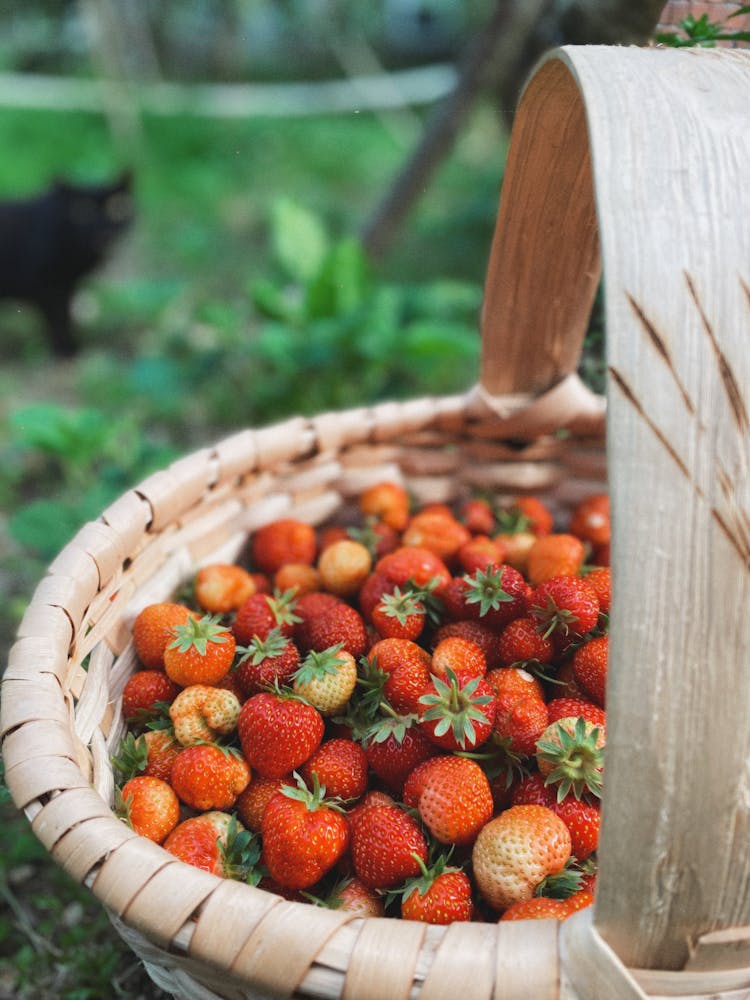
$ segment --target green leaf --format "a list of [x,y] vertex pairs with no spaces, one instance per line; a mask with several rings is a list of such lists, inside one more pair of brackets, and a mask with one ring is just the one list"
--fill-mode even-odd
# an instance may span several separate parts
[[369,279],[369,270],[363,249],[359,241],[353,238],[348,238],[337,243],[326,256],[318,274],[308,287],[305,305],[306,314],[311,318],[342,316],[349,314],[362,305],[368,289]]
[[329,246],[328,238],[323,225],[318,216],[289,198],[281,197],[274,202],[271,208],[271,244],[274,255],[278,263],[289,277],[302,284],[307,284],[319,273]]
[[15,540],[44,559],[51,559],[71,538],[81,523],[80,511],[75,504],[45,499],[37,499],[30,502],[13,513],[9,520],[9,531]]

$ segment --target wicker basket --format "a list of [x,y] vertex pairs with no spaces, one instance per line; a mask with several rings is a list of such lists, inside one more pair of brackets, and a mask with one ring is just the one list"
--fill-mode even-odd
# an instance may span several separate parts
[[[750,687],[746,661],[750,646],[750,507],[746,386],[750,385],[750,55],[744,52],[582,48],[553,51],[533,75],[519,105],[487,280],[481,382],[464,395],[387,404],[243,431],[148,478],[83,528],[48,569],[23,619],[2,686],[2,732],[7,784],[43,844],[71,875],[91,888],[157,983],[178,998],[343,997],[349,1000],[519,1000],[630,1000],[647,996],[740,998],[750,996]],[[431,927],[406,921],[361,918],[296,903],[193,869],[130,830],[111,813],[113,778],[109,758],[124,732],[118,696],[135,665],[128,628],[141,606],[165,598],[203,562],[237,557],[251,529],[287,514],[317,523],[339,515],[364,484],[401,477],[421,499],[454,500],[480,487],[542,493],[560,510],[607,482],[613,502],[615,591],[608,698],[608,758],[596,907],[566,920]],[[604,407],[573,375],[600,271],[600,242],[604,268],[610,380],[607,424],[609,478],[605,476]]]

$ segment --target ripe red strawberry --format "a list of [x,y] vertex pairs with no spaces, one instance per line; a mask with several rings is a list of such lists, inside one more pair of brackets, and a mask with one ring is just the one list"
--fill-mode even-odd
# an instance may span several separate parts
[[[338,644],[356,660],[363,655],[368,645],[366,628],[363,618],[356,609],[332,595],[316,594],[308,594],[299,599],[297,610],[302,619],[295,628],[295,638],[301,652],[306,653],[312,650],[320,652]],[[331,598],[333,602],[327,604],[321,599],[326,596]],[[315,607],[314,613],[308,609]]]
[[265,525],[256,530],[251,539],[251,558],[254,566],[262,572],[271,576],[286,563],[314,563],[317,550],[317,542],[314,529],[311,525],[294,518],[281,518]]
[[518,667],[504,667],[487,673],[487,679],[495,693],[498,712],[509,711],[521,698],[532,697],[540,701],[544,701],[544,692],[541,682],[525,669]]
[[418,546],[402,546],[380,558],[374,567],[375,571],[382,574],[394,585],[404,588],[410,584],[422,588],[437,580],[435,591],[439,596],[441,589],[451,580],[451,575],[443,560],[429,550]]
[[574,535],[565,533],[551,534],[538,538],[528,552],[526,574],[531,584],[535,586],[545,580],[560,576],[577,575],[584,561],[585,549],[583,542]]
[[492,732],[496,711],[496,704],[493,690],[489,682],[481,677],[469,677],[462,674],[458,675],[449,669],[445,681],[433,675],[432,681],[420,699],[420,725],[429,739],[439,747],[452,751],[471,750],[485,742]]
[[210,811],[183,821],[176,826],[163,845],[166,850],[184,862],[223,878],[232,878],[249,882],[252,870],[259,857],[259,851],[250,833],[239,824],[234,816],[220,811]]
[[256,833],[260,832],[263,814],[270,798],[292,779],[274,778],[265,778],[259,774],[255,774],[248,785],[239,795],[236,802],[236,808],[237,814],[246,828]]
[[360,612],[367,623],[372,624],[372,615],[375,607],[379,605],[384,596],[393,592],[397,585],[385,574],[378,571],[373,571],[368,576],[360,589],[357,600]]
[[316,774],[320,785],[325,786],[328,796],[346,801],[356,800],[362,797],[367,789],[368,771],[368,762],[364,749],[357,743],[352,740],[343,738],[335,738],[324,741],[311,757],[300,767],[299,772],[307,785],[311,788]]
[[514,789],[512,795],[512,805],[529,804],[543,805],[551,809],[565,822],[571,836],[571,852],[578,862],[585,861],[597,849],[599,837],[601,817],[598,803],[585,797],[578,799],[571,792],[558,803],[556,788],[545,783],[545,778],[537,771],[521,779]]
[[529,615],[512,620],[503,630],[498,640],[500,665],[507,667],[532,663],[543,665],[549,664],[552,660],[555,652],[554,644],[549,637],[545,637],[539,630],[536,620]]
[[344,711],[357,683],[357,665],[353,656],[338,644],[318,652],[311,649],[293,676],[293,689],[296,695],[314,707],[324,716],[332,716]]
[[144,607],[135,618],[132,631],[135,651],[142,664],[148,669],[164,669],[164,650],[174,639],[173,628],[186,622],[190,616],[197,617],[185,605],[170,602],[159,602]]
[[450,621],[440,626],[433,637],[433,646],[437,646],[442,639],[454,636],[467,639],[480,647],[484,655],[488,671],[500,666],[499,651],[499,638],[496,632],[478,621],[471,619],[464,620]]
[[563,821],[550,809],[537,805],[516,805],[506,810],[486,824],[479,832],[472,851],[472,865],[476,885],[483,899],[494,909],[505,910],[519,899],[530,899],[541,882],[548,876],[562,871],[571,856],[571,841],[569,832]]
[[584,499],[577,505],[572,514],[569,527],[571,533],[595,546],[609,544],[611,531],[609,498],[607,494],[595,494]]
[[492,506],[488,500],[478,497],[469,499],[462,504],[459,511],[459,518],[473,535],[491,535],[497,526]]
[[419,638],[424,628],[426,617],[424,605],[411,590],[402,591],[397,585],[391,593],[383,594],[379,602],[372,611],[371,620],[380,637],[385,638],[391,637],[413,641]]
[[588,582],[596,592],[599,602],[600,612],[605,615],[609,614],[611,603],[611,571],[610,566],[606,565],[598,568],[589,573],[586,578]]
[[419,858],[423,863],[427,858],[427,844],[418,824],[410,815],[396,805],[373,805],[362,812],[352,830],[351,841],[351,857],[356,875],[368,888],[387,889],[395,887],[407,878],[416,876],[420,873]]
[[402,546],[423,548],[432,552],[445,563],[450,562],[460,549],[471,537],[469,531],[448,511],[424,509],[411,517],[402,535]]
[[484,677],[487,672],[487,663],[483,652],[480,646],[468,639],[456,636],[443,638],[434,648],[431,663],[431,673],[443,680],[447,679],[448,671],[468,677]]
[[176,795],[170,785],[158,778],[144,775],[137,775],[126,782],[118,796],[116,805],[128,824],[137,833],[159,844],[163,842],[179,822],[179,803]]
[[363,514],[384,522],[396,531],[401,532],[406,526],[409,516],[410,505],[408,492],[401,484],[393,482],[382,482],[366,488],[361,492],[358,503],[360,510]]
[[399,795],[407,777],[415,767],[437,753],[436,747],[423,733],[414,716],[407,715],[399,717],[378,719],[372,726],[365,737],[364,748],[370,769],[387,787]]
[[317,566],[323,589],[340,597],[351,597],[356,594],[370,572],[372,564],[371,554],[365,545],[350,538],[344,538],[329,545],[322,551],[318,559]]
[[531,757],[535,754],[538,740],[542,737],[549,723],[547,707],[544,701],[532,696],[525,696],[516,701],[508,708],[498,709],[495,720],[494,732],[504,746],[514,755],[520,757]]
[[597,726],[606,726],[606,713],[604,709],[585,699],[565,696],[553,699],[547,703],[549,719],[550,724],[563,718],[581,716],[589,722]]
[[239,714],[238,731],[244,756],[252,770],[270,778],[285,776],[304,763],[318,748],[322,740],[324,729],[323,718],[315,708],[295,697],[269,692],[262,692],[246,700]]
[[499,631],[514,619],[526,614],[528,589],[526,582],[521,574],[509,564],[494,564],[469,576],[462,577],[461,613],[453,616],[459,618],[477,618],[492,629]]
[[203,610],[212,614],[225,614],[237,610],[242,603],[256,592],[256,584],[251,574],[243,568],[234,564],[216,563],[200,568],[196,574],[194,591],[196,600]]
[[229,734],[237,727],[240,710],[240,702],[230,690],[207,685],[196,684],[184,689],[171,704],[169,713],[177,741],[184,746],[192,745],[201,742],[216,742],[218,738]]
[[573,675],[577,683],[588,697],[596,704],[604,708],[606,704],[606,686],[608,655],[608,635],[604,634],[591,639],[577,650],[573,658]]
[[478,570],[483,570],[489,567],[503,562],[505,554],[505,548],[502,542],[487,535],[475,535],[462,545],[456,554],[456,560],[463,573],[471,575]]
[[440,856],[437,862],[428,869],[422,861],[420,875],[407,881],[406,885],[397,893],[402,897],[401,906],[401,919],[420,921],[428,924],[445,925],[458,921],[469,921],[473,913],[472,888],[467,874],[458,868],[447,865],[444,856]]
[[390,805],[388,806],[396,805],[393,799],[388,793],[378,790],[372,790],[367,792],[361,801],[347,811],[347,815],[349,820],[350,830],[353,832],[361,816],[369,809],[375,806]]
[[539,537],[547,535],[552,531],[554,522],[550,510],[540,498],[533,496],[524,496],[520,495],[515,497],[511,505],[501,514],[501,525],[505,531],[528,531]]
[[143,773],[168,781],[171,773],[171,768],[175,758],[182,748],[181,744],[175,739],[173,730],[171,726],[167,729],[159,729],[146,731],[140,738],[145,742],[147,755],[145,767]]
[[417,808],[421,819],[436,840],[444,844],[467,845],[473,843],[479,831],[490,819],[493,813],[493,800],[488,779],[477,763],[471,759],[452,755],[436,757],[420,766],[421,772]]
[[195,684],[215,684],[228,672],[233,662],[236,644],[233,634],[214,617],[205,616],[200,619],[190,618],[185,624],[176,626],[173,640],[164,651],[164,665],[167,675],[177,684],[183,687]]
[[170,780],[174,790],[183,803],[194,810],[203,812],[212,810],[227,811],[233,807],[239,794],[249,785],[251,775],[249,767],[238,751],[210,744],[201,744],[184,748],[178,755],[173,764]]
[[261,827],[263,850],[262,857],[271,878],[287,888],[306,889],[318,882],[337,862],[348,848],[350,837],[349,825],[345,814],[324,798],[325,790],[315,781],[312,790],[308,789],[303,780],[298,778],[297,787],[285,786],[270,799],[264,812]]
[[382,897],[374,890],[366,886],[357,877],[346,877],[336,884],[323,902],[328,908],[354,913],[360,917],[384,917],[384,905]]
[[279,630],[284,637],[291,638],[294,633],[294,626],[299,620],[296,611],[297,598],[293,590],[272,594],[258,593],[247,599],[238,609],[232,628],[237,643],[242,646],[248,646],[255,637],[265,640],[272,631]]
[[304,594],[322,590],[322,584],[320,575],[315,567],[304,563],[287,563],[276,572],[273,577],[273,590],[278,593],[290,592],[297,598]]
[[122,708],[126,722],[144,724],[158,712],[157,702],[171,703],[180,691],[180,686],[170,679],[163,670],[141,670],[135,672],[128,680],[122,693]]
[[419,700],[430,683],[430,673],[431,657],[422,647],[409,640],[394,638],[386,638],[375,643],[368,652],[367,659],[371,669],[371,675],[379,671],[386,676],[382,680],[382,694],[396,713],[406,715],[419,712]]
[[606,733],[604,727],[595,726],[581,717],[568,717],[560,720],[550,725],[537,743],[536,760],[540,773],[547,779],[547,783],[556,785],[558,802],[572,792],[578,799],[586,792],[597,797],[601,795],[603,769],[603,749],[606,743]]
[[595,592],[585,579],[573,576],[557,576],[541,582],[531,594],[529,611],[545,635],[549,636],[553,634],[563,637],[580,637],[592,630],[597,625],[599,610],[598,600]]
[[273,628],[264,639],[257,635],[245,647],[238,647],[237,652],[242,655],[233,673],[244,696],[248,697],[262,690],[276,685],[283,686],[289,682],[299,666],[300,660],[299,652],[292,640],[284,636],[280,628]]
[[568,899],[558,899],[542,896],[536,896],[529,899],[521,899],[511,904],[503,913],[499,919],[503,921],[534,919],[555,919],[561,921],[570,916],[572,911]]

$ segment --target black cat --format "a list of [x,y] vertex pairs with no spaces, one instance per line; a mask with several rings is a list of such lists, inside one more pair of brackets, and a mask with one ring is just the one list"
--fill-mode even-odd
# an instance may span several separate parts
[[59,356],[71,356],[77,351],[77,345],[71,321],[70,305],[78,283],[103,261],[112,244],[133,220],[132,175],[128,170],[110,185],[79,185],[57,179],[43,194],[26,199],[0,201],[0,299],[14,299],[32,304],[42,312],[53,351]]

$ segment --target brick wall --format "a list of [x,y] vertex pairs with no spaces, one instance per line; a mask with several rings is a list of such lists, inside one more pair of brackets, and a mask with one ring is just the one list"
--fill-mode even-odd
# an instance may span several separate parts
[[[750,14],[745,14],[732,18],[727,24],[726,19],[728,15],[742,6],[746,5],[747,0],[743,3],[724,0],[703,0],[703,2],[692,2],[692,0],[669,0],[662,12],[656,31],[660,32],[675,31],[680,21],[690,14],[699,19],[703,14],[707,14],[710,21],[725,24],[729,30],[750,30]],[[727,43],[723,42],[717,44],[726,45],[738,44],[744,47],[750,47],[750,43]]]

